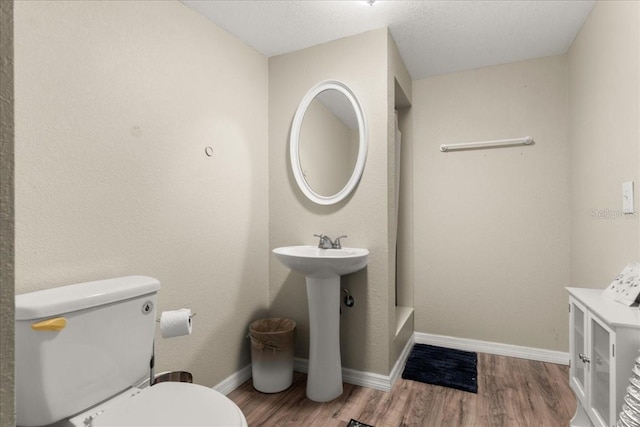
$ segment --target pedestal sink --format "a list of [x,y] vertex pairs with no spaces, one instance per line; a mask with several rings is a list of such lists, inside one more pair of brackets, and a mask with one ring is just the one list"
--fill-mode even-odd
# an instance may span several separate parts
[[290,246],[277,248],[273,251],[280,262],[287,267],[300,273],[305,274],[308,300],[310,331],[309,363],[306,394],[309,399],[319,402],[331,401],[343,393],[340,348],[340,276],[362,270],[367,264],[369,250],[356,248],[324,249],[313,246]]

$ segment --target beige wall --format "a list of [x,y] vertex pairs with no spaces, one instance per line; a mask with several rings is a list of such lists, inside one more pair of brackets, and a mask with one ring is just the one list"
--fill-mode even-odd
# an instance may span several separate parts
[[[409,309],[413,308],[413,269],[412,208],[411,193],[412,153],[412,141],[411,122],[409,122],[412,91],[412,80],[399,53],[395,42],[389,31],[387,47],[388,64],[387,85],[387,102],[389,114],[388,119],[391,124],[388,128],[388,176],[389,248],[389,272],[388,305],[390,325],[389,330],[390,351],[389,371],[392,370],[407,342],[414,333],[413,315],[402,315]],[[402,134],[400,152],[396,152],[394,110],[398,110],[398,126]],[[399,186],[396,190],[396,178],[399,178]],[[399,310],[397,306],[405,307]],[[398,206],[395,205],[398,197]],[[399,162],[396,156],[400,156]]]
[[[20,293],[90,280],[133,274],[149,275],[160,279],[159,311],[190,307],[196,314],[193,336],[165,340],[156,336],[157,370],[189,370],[198,383],[212,386],[249,363],[249,346],[245,338],[250,320],[265,315],[268,303],[267,136],[267,59],[178,2],[146,1],[116,2],[40,2],[22,1],[15,3],[16,189],[16,293]],[[212,157],[204,155],[207,146],[214,148]]]
[[[565,286],[569,283],[569,148],[567,137],[568,93],[566,57],[558,56],[429,78],[413,82],[414,172],[413,176],[415,287],[415,331],[463,338],[566,351],[568,342]],[[442,153],[438,146],[445,144],[520,137],[532,135],[536,145]]]
[[[413,213],[412,190],[413,157],[412,128],[411,114],[412,80],[399,53],[395,42],[389,32],[388,49],[389,64],[388,85],[388,99],[389,109],[398,111],[398,126],[401,132],[400,154],[396,153],[394,144],[390,144],[389,184],[393,184],[396,178],[395,174],[399,172],[399,195],[395,194],[395,188],[391,191],[390,207],[394,208],[391,224],[392,232],[396,234],[396,241],[392,243],[392,247],[397,243],[397,257],[393,260],[398,264],[395,278],[397,282],[397,302],[398,306],[413,307],[413,238],[412,223]],[[395,133],[389,133],[390,141],[395,141]],[[399,164],[400,170],[396,171],[391,162]],[[395,212],[395,200],[398,196],[398,212]],[[401,158],[399,163],[395,157],[399,154]],[[395,127],[391,126],[390,130],[395,132]]]
[[[570,112],[569,129],[571,144],[571,285],[581,287],[604,288],[628,262],[639,261],[639,231],[638,216],[640,205],[638,188],[639,183],[640,108],[640,2],[600,1],[595,6],[569,51]],[[626,181],[635,181],[635,215],[622,215],[622,184]]]
[[[639,242],[638,215],[621,215],[621,183],[634,180],[638,198],[640,122],[640,9],[638,2],[598,1],[567,55],[487,68],[414,82],[413,101],[414,165],[413,181],[415,244],[415,285],[416,331],[564,351],[568,348],[565,285],[604,288],[627,262],[638,260]],[[444,154],[438,151],[439,144],[530,135],[537,141],[533,147],[470,151]]]
[[14,205],[13,201],[14,175],[14,103],[13,80],[13,1],[1,1],[0,6],[0,426],[13,426],[15,421],[14,394],[14,234]]
[[[354,308],[343,308],[341,319],[342,359],[344,367],[370,372],[388,374],[389,356],[389,315],[388,302],[389,277],[387,160],[388,109],[387,104],[387,29],[382,29],[339,40],[289,54],[269,58],[269,102],[270,230],[269,247],[303,244],[318,244],[313,233],[324,233],[333,237],[346,233],[349,238],[342,240],[345,246],[369,248],[370,253],[368,267],[363,271],[342,278],[342,286],[348,288],[355,298]],[[334,206],[318,206],[307,200],[297,187],[291,171],[288,155],[290,128],[298,104],[308,90],[320,81],[328,79],[339,80],[347,84],[357,96],[363,106],[369,128],[369,143],[367,161],[361,181],[353,195]],[[290,317],[298,323],[296,356],[308,357],[308,317],[306,291],[304,277],[285,268],[271,254],[270,259],[269,295],[272,315]]]

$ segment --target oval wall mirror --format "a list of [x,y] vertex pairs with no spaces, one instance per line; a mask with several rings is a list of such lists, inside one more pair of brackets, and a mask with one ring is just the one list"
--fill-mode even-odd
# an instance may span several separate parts
[[290,155],[293,174],[300,189],[308,198],[318,204],[327,205],[334,204],[344,199],[355,189],[363,173],[367,152],[367,131],[364,113],[361,105],[354,93],[343,82],[328,80],[320,83],[309,90],[300,103],[295,114],[292,126],[290,145]]

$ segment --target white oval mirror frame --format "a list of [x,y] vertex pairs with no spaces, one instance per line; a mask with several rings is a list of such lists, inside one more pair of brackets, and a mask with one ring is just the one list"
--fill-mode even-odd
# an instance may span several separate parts
[[[365,115],[359,100],[346,84],[336,80],[327,80],[319,83],[310,89],[302,99],[295,113],[292,125],[290,141],[290,157],[292,170],[298,186],[305,196],[315,203],[323,205],[331,205],[339,202],[349,195],[356,187],[363,173],[367,154],[367,129]],[[303,120],[307,109],[316,96],[326,90],[336,90],[343,94],[350,102],[357,118],[359,134],[358,153],[353,172],[344,187],[334,195],[325,196],[314,191],[304,177],[299,154],[299,138]]]

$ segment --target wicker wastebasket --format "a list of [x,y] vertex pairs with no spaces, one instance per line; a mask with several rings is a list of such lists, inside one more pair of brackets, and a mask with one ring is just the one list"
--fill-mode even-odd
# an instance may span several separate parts
[[281,318],[259,319],[251,323],[249,329],[249,335],[251,343],[251,350],[253,385],[256,390],[265,393],[274,393],[282,391],[291,386],[293,378],[294,350],[294,339],[296,324],[293,320]]

